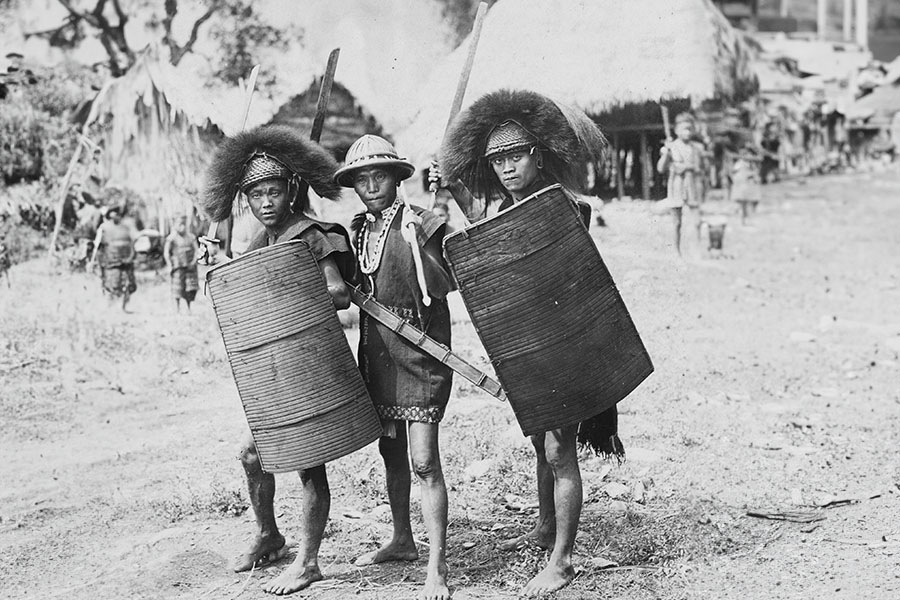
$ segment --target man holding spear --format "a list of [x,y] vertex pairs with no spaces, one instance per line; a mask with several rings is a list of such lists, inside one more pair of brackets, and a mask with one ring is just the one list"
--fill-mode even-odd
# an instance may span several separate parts
[[[336,309],[347,309],[351,303],[346,281],[355,281],[357,269],[346,231],[339,225],[316,221],[306,214],[309,209],[308,189],[312,188],[320,197],[339,198],[339,187],[331,181],[337,164],[328,152],[317,143],[322,130],[340,49],[335,49],[330,55],[321,87],[315,120],[309,141],[290,128],[282,126],[259,127],[228,139],[220,146],[211,164],[203,208],[211,218],[210,239],[218,224],[230,218],[234,201],[246,201],[252,214],[265,228],[249,243],[248,252],[278,243],[300,239],[308,244],[319,267]],[[330,491],[324,464],[299,471],[303,488],[300,543],[294,563],[263,587],[264,591],[278,595],[285,595],[304,589],[323,577],[317,560],[330,508]],[[288,541],[278,530],[274,510],[275,476],[263,470],[255,440],[249,434],[241,449],[240,458],[246,474],[250,498],[257,525],[257,533],[249,549],[235,561],[234,570],[238,573],[279,560],[287,555]],[[244,116],[245,123],[259,66],[251,74]]]
[[[310,186],[322,197],[338,198],[339,190],[330,180],[337,165],[327,151],[285,126],[271,126],[254,129],[226,140],[220,147],[211,165],[204,209],[215,221],[222,221],[230,215],[235,192],[246,198],[253,216],[266,228],[250,243],[249,251],[289,240],[301,239],[309,245],[323,275],[336,309],[346,309],[351,302],[344,279],[354,279],[355,263],[346,232],[340,226],[316,221],[305,215],[309,207],[305,187]],[[330,505],[330,493],[324,464],[299,472],[303,489],[301,513],[301,532],[296,559],[284,572],[264,586],[265,591],[279,595],[298,591],[323,578],[318,563],[318,552],[326,524]],[[274,510],[275,476],[263,470],[254,440],[249,435],[239,455],[247,477],[250,500],[257,521],[257,534],[250,547],[236,562],[233,569],[239,572],[283,558],[287,551],[286,539],[278,530]]]
[[[497,214],[552,184],[562,184],[566,195],[578,206],[587,227],[590,208],[577,202],[570,190],[582,189],[582,167],[586,162],[599,160],[605,147],[605,139],[595,125],[581,112],[558,104],[535,92],[501,90],[481,97],[455,120],[444,142],[441,165],[434,164],[430,176],[431,182],[448,188],[468,219],[475,222]],[[539,506],[538,520],[531,532],[500,545],[502,550],[512,550],[527,542],[552,551],[547,565],[527,583],[522,593],[527,596],[536,596],[562,589],[574,579],[572,555],[583,500],[582,484],[578,462],[578,444],[584,445],[603,455],[622,457],[625,453],[617,435],[617,414],[615,406],[577,424],[563,427],[530,436],[537,458],[536,471]]]

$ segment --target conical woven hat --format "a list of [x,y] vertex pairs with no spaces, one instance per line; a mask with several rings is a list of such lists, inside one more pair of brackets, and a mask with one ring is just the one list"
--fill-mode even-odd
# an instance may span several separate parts
[[356,169],[375,167],[388,167],[396,172],[399,180],[404,180],[411,176],[415,170],[414,166],[405,159],[399,157],[396,150],[392,144],[383,138],[370,134],[366,134],[358,139],[348,150],[344,166],[337,170],[334,176],[334,181],[343,187],[353,187],[352,174]]

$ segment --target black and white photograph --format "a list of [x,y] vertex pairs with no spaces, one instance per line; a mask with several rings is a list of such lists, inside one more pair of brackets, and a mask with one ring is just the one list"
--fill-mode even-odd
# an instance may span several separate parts
[[373,600],[895,600],[900,597],[900,0],[0,0],[0,437],[7,452],[0,489],[0,599],[263,600],[274,597]]

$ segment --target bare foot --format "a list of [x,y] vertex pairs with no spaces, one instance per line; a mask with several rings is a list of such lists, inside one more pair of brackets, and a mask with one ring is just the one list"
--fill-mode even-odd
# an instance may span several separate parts
[[262,591],[277,595],[287,595],[309,587],[313,583],[324,578],[318,566],[304,566],[300,561],[295,561],[290,565],[280,574],[264,586]]
[[532,530],[531,532],[502,542],[498,546],[501,551],[516,551],[528,545],[534,545],[545,550],[551,550],[555,542],[555,533],[551,532],[544,532],[536,530]]
[[551,593],[557,591],[570,584],[574,578],[575,574],[574,569],[570,566],[563,568],[548,564],[545,568],[534,577],[523,589],[521,593],[522,596],[531,597],[539,596]]
[[359,557],[354,561],[354,565],[359,566],[364,566],[391,561],[414,561],[418,559],[419,555],[414,542],[402,543],[392,541],[379,549],[365,554]]
[[451,596],[446,581],[446,575],[441,573],[434,573],[427,576],[425,584],[423,588],[418,595],[418,600],[450,600]]
[[275,562],[285,557],[291,545],[287,541],[282,535],[278,534],[277,536],[269,537],[257,536],[251,545],[250,549],[235,560],[233,568],[235,572],[240,572],[252,569],[255,563],[257,567]]

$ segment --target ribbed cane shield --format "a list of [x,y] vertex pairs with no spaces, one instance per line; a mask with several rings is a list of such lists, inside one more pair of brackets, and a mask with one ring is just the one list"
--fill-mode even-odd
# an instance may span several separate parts
[[601,412],[627,397],[653,370],[652,363],[610,274],[581,219],[576,205],[566,196],[559,185],[551,186],[492,217],[446,237],[445,251],[476,330],[488,354],[525,436],[577,423]]
[[307,244],[298,240],[262,248],[211,269],[207,274],[209,289],[241,401],[265,472],[284,472],[316,466],[350,453],[377,439],[381,434],[382,428],[344,334],[323,277]]

